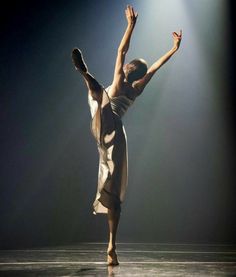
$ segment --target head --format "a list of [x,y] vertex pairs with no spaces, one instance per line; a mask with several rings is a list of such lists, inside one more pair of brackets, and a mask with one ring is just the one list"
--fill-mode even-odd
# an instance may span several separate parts
[[137,80],[141,79],[147,72],[147,64],[145,60],[141,59],[134,59],[129,63],[124,65],[124,71],[126,80],[130,83],[132,83]]

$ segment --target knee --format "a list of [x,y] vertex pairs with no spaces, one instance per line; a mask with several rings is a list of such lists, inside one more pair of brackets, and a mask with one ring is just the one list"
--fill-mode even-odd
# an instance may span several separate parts
[[119,217],[121,213],[121,207],[119,207],[121,206],[117,207],[113,209],[108,209],[108,216],[115,217]]
[[101,85],[101,84],[94,79],[90,82],[89,83],[89,88],[92,92],[98,94],[96,93],[101,93],[102,89],[103,89]]
[[89,93],[93,99],[99,102],[100,103],[101,103],[102,97],[102,91],[100,90],[93,90],[89,89]]

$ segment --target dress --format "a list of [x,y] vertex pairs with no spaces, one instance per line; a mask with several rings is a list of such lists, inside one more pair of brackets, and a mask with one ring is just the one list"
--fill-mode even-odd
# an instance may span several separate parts
[[110,98],[107,92],[109,88],[102,90],[102,100],[99,104],[89,93],[88,98],[88,103],[90,107],[91,117],[91,131],[96,140],[98,149],[99,157],[98,180],[96,197],[93,206],[93,214],[102,213],[107,213],[109,209],[120,209],[120,204],[123,202],[126,190],[128,177],[128,164],[127,141],[126,133],[121,119],[128,108],[134,101],[124,95]]

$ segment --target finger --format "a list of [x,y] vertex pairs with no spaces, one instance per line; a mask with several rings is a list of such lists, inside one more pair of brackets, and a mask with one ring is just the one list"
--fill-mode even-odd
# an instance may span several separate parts
[[132,6],[129,5],[129,13],[132,18],[133,15]]
[[129,9],[130,15],[132,18],[133,14],[132,6],[129,6]]
[[182,38],[182,28],[180,31],[180,35]]
[[135,18],[139,17],[138,16],[138,12],[135,12]]
[[133,16],[135,16],[135,13],[133,7],[131,7],[132,15]]
[[132,9],[130,5],[128,5],[129,9],[128,8],[129,14],[131,17],[132,15]]
[[129,5],[128,4],[126,10],[128,15],[130,12]]

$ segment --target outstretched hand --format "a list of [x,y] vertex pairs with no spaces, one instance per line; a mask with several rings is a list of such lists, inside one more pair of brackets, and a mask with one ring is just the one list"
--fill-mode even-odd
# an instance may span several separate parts
[[128,24],[129,25],[134,26],[136,22],[138,15],[138,13],[134,11],[133,7],[131,5],[127,5],[127,7],[125,11],[126,17]]
[[172,33],[174,45],[175,48],[178,49],[180,45],[182,38],[182,31],[181,29],[179,34],[175,32]]

